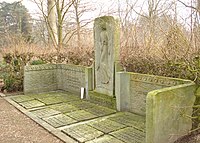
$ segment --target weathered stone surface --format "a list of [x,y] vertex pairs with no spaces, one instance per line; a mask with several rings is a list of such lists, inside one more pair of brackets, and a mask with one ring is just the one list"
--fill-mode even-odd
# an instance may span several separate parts
[[12,97],[11,99],[18,103],[21,102],[32,100],[35,99],[33,97],[26,95],[20,95],[18,96]]
[[94,24],[94,31],[95,51],[95,77],[96,81],[95,85],[96,85],[95,89],[97,92],[112,96],[114,95],[113,91],[114,87],[114,64],[116,60],[118,60],[119,40],[119,26],[117,22],[113,17],[109,16],[104,16],[102,17],[96,18]]
[[34,108],[38,107],[45,106],[45,104],[37,100],[29,100],[31,101],[20,102],[19,104],[25,108],[28,109]]
[[59,114],[57,115],[45,118],[42,119],[51,125],[56,128],[71,124],[76,123],[74,122],[78,122],[77,121],[63,114]]
[[97,104],[101,106],[104,106],[109,108],[116,109],[116,99],[110,96],[103,94],[92,91],[89,91],[89,98],[90,102]]
[[82,109],[92,108],[96,105],[94,104],[89,102],[83,101],[79,101],[81,100],[72,102],[69,103],[77,108]]
[[175,86],[183,84],[187,84],[191,82],[192,81],[186,80],[163,77],[159,76],[149,75],[134,73],[118,72],[116,75],[116,89],[117,105],[117,109],[120,111],[128,111],[145,116],[146,114],[146,99],[148,92],[159,89],[166,88],[171,86]]
[[96,121],[93,121],[87,124],[105,133],[109,133],[120,129],[126,127],[125,125],[118,123],[108,119],[100,119]]
[[24,80],[24,92],[25,94],[30,93],[36,93],[53,91],[57,89],[57,84],[56,69],[56,65],[52,64],[44,64],[46,65],[41,65],[27,66],[25,67]]
[[49,97],[54,96],[56,96],[54,94],[50,93],[42,93],[38,94],[33,94],[27,95],[36,99]]
[[87,111],[97,116],[103,116],[115,113],[117,111],[109,108],[108,108],[100,106],[94,106],[94,107],[86,109],[86,111]]
[[49,70],[53,70],[57,68],[56,64],[44,64],[42,65],[38,65],[26,66],[25,68],[25,72],[39,71],[41,71],[44,70],[42,71]]
[[81,125],[73,126],[69,128],[63,129],[62,131],[70,136],[75,139],[79,141],[80,142],[85,142],[96,138],[102,135],[103,135],[103,133],[97,130],[96,129],[84,124]]
[[88,143],[125,143],[123,142],[122,141],[115,138],[109,135],[105,135],[102,137],[100,137],[91,141],[85,142]]
[[[112,135],[118,139],[124,141],[126,143],[144,143],[145,141],[145,133],[134,128],[128,127],[123,129],[110,133]],[[156,142],[159,143],[161,142]]]
[[63,90],[75,93],[80,93],[81,86],[82,87],[86,89],[86,92],[89,88],[90,90],[94,88],[93,87],[92,69],[88,67],[79,66],[62,64],[45,64],[43,65],[26,66],[25,68],[24,81],[24,92],[25,94],[32,93],[37,93],[53,91],[58,90]]
[[60,103],[62,104],[56,104],[49,106],[48,107],[57,111],[61,112],[62,113],[66,113],[74,111],[79,110],[79,109],[71,105],[64,103]]
[[[70,65],[58,64],[57,73],[58,85],[58,89],[62,89],[67,91],[76,93],[80,93],[80,88],[82,87],[86,87],[85,74],[85,67],[80,66]],[[64,77],[66,78],[63,78]]]
[[57,98],[57,99],[62,101],[63,102],[68,102],[80,100],[80,98],[78,96],[74,95],[63,95],[55,98]]
[[191,82],[190,84],[186,84],[167,88],[153,91],[148,93],[147,98],[147,102],[146,131],[146,142],[151,143],[155,143],[159,142],[166,143],[173,143],[178,138],[183,135],[187,134],[192,127],[192,120],[185,116],[191,116],[193,111],[192,107],[194,103],[195,99],[195,97],[194,93],[196,89],[196,88],[195,84]]
[[62,100],[56,97],[51,96],[53,97],[39,98],[37,99],[47,105],[55,104],[58,103],[62,103]]
[[133,127],[144,132],[145,130],[145,117],[138,115],[126,112],[120,112],[122,113],[118,113],[114,116],[107,119],[109,119],[113,121],[117,122],[121,124],[125,124],[124,125]]
[[50,108],[43,108],[45,109],[41,109],[32,111],[30,112],[32,113],[40,118],[43,118],[58,114],[60,114],[60,112],[52,109]]
[[78,121],[82,121],[90,119],[96,118],[97,116],[83,110],[79,110],[69,113],[64,114]]

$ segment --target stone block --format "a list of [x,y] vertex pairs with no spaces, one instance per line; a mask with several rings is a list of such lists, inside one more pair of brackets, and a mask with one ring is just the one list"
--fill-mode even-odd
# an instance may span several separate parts
[[63,114],[59,114],[57,115],[45,118],[42,119],[51,125],[56,128],[72,124],[77,122],[77,121]]
[[104,132],[101,132],[94,128],[85,124],[80,124],[82,125],[78,125],[67,128],[62,130],[62,132],[63,132],[74,138],[80,142],[82,143],[83,142],[89,141],[98,137],[104,134],[102,133]]
[[119,37],[119,24],[117,20],[110,16],[105,16],[97,18],[96,18],[94,22],[94,35],[95,55],[95,89],[97,92],[111,96],[114,96],[114,88],[115,62],[120,58],[118,57],[119,53],[119,44],[120,46]]
[[125,125],[121,124],[111,120],[107,119],[98,119],[100,120],[90,122],[90,123],[87,124],[91,126],[92,126],[92,127],[97,129],[105,133],[109,133],[120,129],[126,127]]
[[192,127],[192,119],[187,117],[192,115],[193,108],[192,108],[195,100],[194,91],[195,93],[196,86],[192,83],[189,84],[181,85],[162,89],[153,91],[148,93],[147,98],[147,103],[146,108],[147,112],[146,119],[146,142],[151,143],[172,143],[178,139],[180,137],[187,134],[190,130]]
[[[116,131],[111,133],[110,134],[118,139],[123,141],[127,143],[144,143],[145,141],[145,133],[134,128],[129,127],[119,130]],[[149,143],[148,141],[147,143]],[[160,141],[159,143],[161,143]]]
[[25,94],[32,93],[37,93],[53,91],[57,90],[57,84],[56,65],[52,64],[47,64],[43,65],[39,65],[27,66],[25,67],[24,78],[24,92]]
[[104,135],[104,136],[97,138],[91,141],[85,142],[88,143],[124,143],[124,142],[113,137],[109,135]]

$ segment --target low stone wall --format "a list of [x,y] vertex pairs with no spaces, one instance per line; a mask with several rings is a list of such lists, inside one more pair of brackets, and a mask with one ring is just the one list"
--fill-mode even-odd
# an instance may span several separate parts
[[80,93],[81,86],[82,87],[86,89],[85,91],[92,90],[93,86],[92,85],[93,78],[92,80],[92,68],[80,66],[73,65],[59,64],[45,64],[43,65],[37,65],[27,66],[25,67],[24,78],[24,92],[25,94],[30,93],[36,93],[53,91],[58,90],[63,90],[75,93]]
[[195,99],[195,95],[196,85],[192,81],[173,78],[162,77],[158,76],[149,75],[134,73],[118,72],[120,73],[116,73],[116,91],[117,109],[120,111],[129,111],[146,117],[146,143],[172,143],[179,137],[188,133],[192,126],[192,122],[190,118],[186,117],[192,115],[192,107],[194,103]]
[[24,76],[24,92],[25,94],[30,93],[37,93],[51,91],[56,90],[58,89],[57,76],[57,65],[51,64],[47,64],[49,65],[37,65],[27,66],[25,67]]

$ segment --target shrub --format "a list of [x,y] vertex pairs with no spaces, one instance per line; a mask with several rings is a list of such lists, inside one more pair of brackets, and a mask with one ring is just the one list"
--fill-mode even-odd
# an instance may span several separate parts
[[33,54],[31,53],[20,53],[16,51],[15,53],[8,53],[3,56],[3,59],[5,63],[5,65],[2,69],[3,75],[3,79],[4,85],[1,90],[4,91],[6,91],[5,90],[9,92],[18,91],[22,91],[23,89],[23,85],[24,67],[25,65],[30,62],[30,61],[33,56]]
[[33,60],[31,63],[31,65],[36,65],[45,64],[46,62],[40,59],[36,60]]

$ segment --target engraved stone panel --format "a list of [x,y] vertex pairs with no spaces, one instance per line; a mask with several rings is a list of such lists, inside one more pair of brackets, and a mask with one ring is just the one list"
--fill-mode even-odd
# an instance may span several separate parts
[[94,106],[93,108],[89,108],[85,110],[95,115],[99,116],[103,116],[115,113],[117,111],[109,108],[108,108],[100,106]]
[[124,142],[113,137],[109,135],[105,135],[103,136],[98,138],[91,141],[85,142],[88,143],[124,143]]
[[[149,92],[153,90],[160,89],[164,87],[160,85],[157,85],[154,83],[136,81],[132,80],[135,78],[132,77],[132,79],[130,82],[130,92],[131,94],[129,103],[130,107],[130,111],[137,114],[144,115],[146,114],[146,97],[148,93]],[[152,81],[154,81],[153,78]]]
[[21,95],[19,96],[11,97],[11,99],[18,103],[21,102],[32,100],[35,99],[33,97],[26,95]]
[[149,75],[147,74],[143,74],[133,73],[135,74],[131,74],[131,80],[136,81],[142,82],[146,83],[153,84],[166,87],[174,86],[182,84],[190,83],[190,81],[188,80],[179,80],[172,78],[160,76]]
[[96,118],[97,116],[83,110],[80,110],[76,111],[64,114],[78,121],[82,121],[90,119]]
[[85,71],[86,67],[80,66],[61,64],[46,64],[42,65],[32,66],[28,66],[25,68],[24,81],[24,90],[25,94],[30,93],[39,93],[43,92],[59,90],[63,90],[76,93],[80,93],[80,88],[82,87],[86,88],[86,78]]
[[75,139],[82,143],[83,142],[85,142],[96,138],[102,135],[103,135],[103,133],[97,130],[96,129],[84,124],[80,125],[79,125],[64,129],[62,131],[70,136]]
[[109,119],[113,121],[117,122],[121,124],[125,124],[124,125],[133,127],[139,129],[137,130],[145,131],[145,118],[142,116],[138,116],[140,115],[133,114],[126,112],[121,112],[123,113],[118,113],[114,116],[107,119]]
[[55,97],[58,99],[62,101],[63,102],[68,102],[80,100],[80,98],[78,96],[74,95],[60,95],[59,97]]
[[128,127],[124,129],[123,129],[110,133],[112,135],[118,139],[124,141],[126,143],[144,143],[145,141],[145,133],[134,128]]
[[77,121],[63,114],[60,114],[46,118],[44,118],[42,119],[51,125],[56,128],[67,125],[72,124],[76,122],[77,122]]
[[125,125],[118,123],[108,119],[99,119],[101,120],[93,121],[87,124],[105,133],[110,133],[110,132],[118,130],[122,128],[127,127]]
[[60,104],[56,104],[48,106],[48,107],[57,111],[59,111],[63,113],[66,113],[78,110],[79,109],[69,104],[63,103]]
[[41,65],[37,65],[25,66],[25,72],[37,71],[46,70],[52,70],[57,68],[56,64],[43,64]]
[[130,93],[131,93],[129,102],[130,108],[129,106],[129,111],[130,111],[137,114],[144,115],[145,117],[146,113],[146,97],[148,93],[148,92],[159,89],[177,85],[182,84],[182,81],[171,79],[170,79],[163,77],[155,76],[151,75],[135,74],[131,74],[130,89]]
[[29,100],[31,101],[27,101],[19,103],[20,105],[27,109],[35,108],[38,107],[45,106],[45,104],[37,100]]
[[109,16],[104,16],[95,19],[94,27],[94,31],[95,53],[95,68],[96,88],[95,90],[100,93],[108,95],[113,96],[114,86],[114,63],[117,59],[118,61],[118,56],[117,52],[119,48],[119,32],[117,20],[116,22],[113,17]]
[[57,103],[61,103],[62,101],[62,100],[56,97],[52,96],[53,97],[39,98],[38,99],[38,100],[46,104],[47,105],[56,104]]
[[54,96],[56,96],[54,94],[46,93],[41,93],[39,94],[32,94],[28,96],[32,97],[36,99],[49,97]]
[[32,113],[40,118],[43,118],[58,114],[60,114],[60,112],[52,109],[50,108],[43,108],[45,109],[34,110],[36,111],[31,111],[31,113]]
[[85,87],[85,68],[81,67],[82,66],[66,65],[58,65],[58,70],[60,74],[58,76],[58,83],[60,83],[63,85],[58,87],[60,87],[60,88],[65,90],[68,91],[73,92],[80,93],[80,89],[81,87]]
[[76,107],[76,108],[83,109],[92,108],[96,105],[94,104],[89,102],[83,101],[72,101],[74,102],[70,102],[68,103]]

